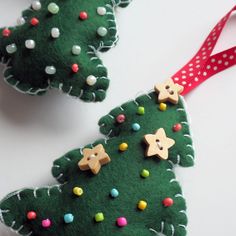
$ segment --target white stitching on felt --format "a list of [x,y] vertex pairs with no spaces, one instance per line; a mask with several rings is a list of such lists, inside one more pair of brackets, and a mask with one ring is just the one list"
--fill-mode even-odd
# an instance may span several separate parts
[[4,77],[4,81],[16,90],[21,93],[27,93],[31,95],[35,95],[39,93],[39,92],[43,92],[47,90],[48,90],[49,86],[49,84],[46,88],[42,89],[38,89],[34,91],[36,92],[31,92],[31,90],[35,89],[33,88],[28,89],[30,90],[24,91],[22,90],[17,87],[17,85],[21,82],[17,80],[16,84],[14,85],[7,81],[10,79],[15,77],[11,74],[6,77],[5,75],[6,71],[12,68],[12,66],[9,66],[10,63],[12,59],[10,58],[5,64],[4,62],[5,58],[3,57],[2,56],[1,63],[4,67],[4,68],[2,73]]
[[185,156],[190,157],[194,162],[194,157],[192,155],[188,154]]
[[165,225],[164,221],[162,221],[161,224],[161,229],[160,233],[163,233]]
[[61,173],[55,178],[58,180],[62,177],[63,177],[63,173]]
[[175,198],[179,198],[180,196],[180,198],[184,198],[182,194],[177,194],[176,193]]
[[154,233],[158,236],[159,234],[157,231],[152,228],[149,228],[150,231]]
[[170,180],[169,183],[177,182],[179,181],[175,178],[174,178]]
[[64,158],[65,159],[70,162],[72,161],[69,157],[65,155]]
[[184,134],[184,137],[186,137],[190,139],[191,139],[191,136],[188,134]]
[[172,224],[170,225],[172,233],[171,236],[174,236],[175,232],[175,228]]
[[182,224],[178,224],[179,227],[183,227],[186,231],[186,226]]
[[11,211],[9,210],[4,210],[0,209],[0,221],[5,224],[4,217],[3,218],[3,213],[7,213]]

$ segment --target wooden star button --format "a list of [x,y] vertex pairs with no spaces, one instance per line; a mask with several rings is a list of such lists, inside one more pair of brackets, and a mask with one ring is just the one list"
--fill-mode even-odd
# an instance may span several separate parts
[[83,157],[78,163],[80,170],[84,171],[87,170],[91,170],[93,174],[98,174],[102,166],[110,162],[111,160],[107,153],[106,153],[104,148],[102,144],[98,144],[98,145],[91,149],[89,148],[84,148],[83,151]]
[[161,84],[157,84],[155,87],[156,94],[157,92],[158,94],[158,102],[160,102],[160,103],[168,101],[174,104],[177,104],[179,100],[179,94],[183,91],[184,87],[176,83],[174,83],[172,79],[170,79],[165,82]]
[[175,141],[173,139],[166,137],[165,129],[161,128],[157,130],[155,134],[148,134],[144,136],[144,139],[148,146],[147,148],[146,155],[147,157],[154,156],[154,155],[158,157],[163,160],[167,160],[168,158],[168,149],[174,145],[175,143]]

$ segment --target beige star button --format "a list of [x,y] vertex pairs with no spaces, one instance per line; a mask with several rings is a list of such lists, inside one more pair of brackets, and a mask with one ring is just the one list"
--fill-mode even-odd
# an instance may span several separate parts
[[102,166],[110,162],[111,160],[107,153],[106,153],[104,148],[102,144],[99,144],[93,148],[92,149],[88,148],[83,149],[83,157],[78,163],[80,170],[84,171],[89,170],[91,170],[93,174],[98,174]]
[[146,155],[148,157],[156,155],[158,157],[163,160],[167,160],[168,158],[168,149],[174,145],[175,143],[176,142],[172,139],[167,137],[164,129],[162,128],[161,128],[157,130],[155,134],[148,134],[144,136],[144,139],[148,146],[147,148]]
[[168,101],[174,104],[177,104],[179,100],[179,94],[183,91],[184,87],[176,83],[174,83],[172,79],[168,79],[167,81],[161,84],[157,84],[155,87],[155,92],[159,94],[158,97],[158,102],[160,102],[160,103]]

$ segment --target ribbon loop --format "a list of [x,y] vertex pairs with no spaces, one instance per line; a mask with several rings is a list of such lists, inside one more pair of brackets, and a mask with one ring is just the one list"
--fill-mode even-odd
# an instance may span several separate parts
[[184,95],[188,93],[199,85],[206,80],[216,74],[236,64],[236,46],[216,54],[212,56],[212,53],[217,43],[224,28],[230,17],[236,9],[236,5],[232,10],[223,17],[213,29],[206,39],[202,46],[194,57],[181,69],[177,73],[171,77],[174,82],[179,84],[183,86],[184,88],[182,95]]

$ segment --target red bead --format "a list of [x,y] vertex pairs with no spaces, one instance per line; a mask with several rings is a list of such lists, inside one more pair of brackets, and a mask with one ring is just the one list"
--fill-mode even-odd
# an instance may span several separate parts
[[165,198],[162,203],[164,203],[162,204],[166,207],[169,207],[173,205],[174,203],[173,199],[171,198]]
[[30,220],[34,220],[38,217],[37,216],[36,212],[32,211],[31,211],[27,213],[27,219]]
[[182,129],[182,125],[179,123],[175,124],[173,127],[173,131],[176,132],[180,131]]
[[71,67],[73,72],[76,73],[79,71],[79,67],[78,64],[73,64],[72,67]]
[[5,37],[9,37],[11,33],[11,30],[10,30],[6,28],[4,30],[3,28],[2,35]]
[[125,122],[126,118],[124,114],[119,114],[116,118],[117,123],[121,123]]
[[30,24],[33,26],[35,26],[39,24],[39,20],[38,19],[34,17],[34,18],[31,19]]
[[81,20],[85,20],[88,19],[88,15],[87,12],[83,11],[79,13],[81,14],[79,16]]

